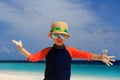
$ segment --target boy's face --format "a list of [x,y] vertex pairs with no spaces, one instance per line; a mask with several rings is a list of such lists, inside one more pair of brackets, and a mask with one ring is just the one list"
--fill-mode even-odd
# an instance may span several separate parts
[[59,33],[53,33],[52,32],[51,37],[54,43],[55,44],[59,46],[65,45],[64,44],[65,40],[67,39],[67,35]]

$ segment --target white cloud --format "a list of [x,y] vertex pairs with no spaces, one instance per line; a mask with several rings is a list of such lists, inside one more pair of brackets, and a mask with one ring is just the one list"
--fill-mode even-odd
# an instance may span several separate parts
[[8,48],[4,47],[3,46],[0,50],[0,52],[2,52],[7,53],[5,52],[9,53],[10,51]]
[[[37,1],[31,0],[12,0],[21,7],[20,8],[16,7],[10,7],[10,3],[9,5],[4,3],[5,2],[0,2],[1,13],[0,14],[1,20],[6,22],[11,23],[11,24],[14,28],[13,29],[17,31],[15,32],[22,32],[23,34],[27,34],[27,36],[34,36],[38,34],[39,33],[44,33],[43,30],[46,32],[48,31],[50,26],[52,22],[60,20],[61,21],[65,21],[69,23],[69,25],[79,26],[83,27],[82,26],[82,24],[90,24],[91,22],[95,22],[96,20],[95,15],[94,17],[93,13],[86,9],[83,9],[81,8],[85,6],[81,4],[77,5],[72,4],[64,0],[51,0],[53,1],[47,0],[35,0]],[[34,31],[37,31],[34,33],[30,33]]]

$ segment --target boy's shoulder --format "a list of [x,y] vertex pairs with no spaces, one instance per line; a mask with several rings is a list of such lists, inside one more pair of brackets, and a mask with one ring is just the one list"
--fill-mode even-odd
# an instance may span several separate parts
[[52,46],[50,47],[46,47],[42,50],[49,50],[53,47]]
[[72,48],[72,49],[76,47],[70,46],[66,46],[66,48]]

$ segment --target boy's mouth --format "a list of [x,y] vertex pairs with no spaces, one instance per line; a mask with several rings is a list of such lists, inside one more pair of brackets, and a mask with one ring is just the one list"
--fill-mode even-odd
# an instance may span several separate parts
[[63,41],[58,41],[59,43]]
[[60,42],[59,43],[63,41],[59,40],[56,42]]

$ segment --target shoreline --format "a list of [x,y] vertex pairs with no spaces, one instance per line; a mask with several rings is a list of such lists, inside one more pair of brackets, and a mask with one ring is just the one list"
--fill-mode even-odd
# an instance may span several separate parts
[[[80,60],[72,60],[71,63],[74,64],[82,64],[95,65],[105,65],[103,62],[94,60],[94,61]],[[32,62],[25,60],[0,60],[0,63],[35,63],[33,64],[38,63],[45,63],[47,61],[44,60],[36,62]],[[113,64],[113,66],[120,66],[120,60],[116,60]]]

